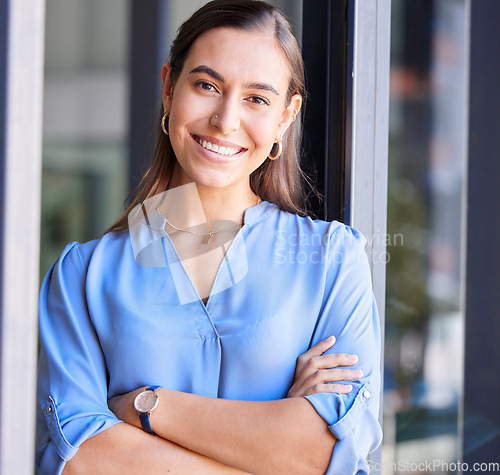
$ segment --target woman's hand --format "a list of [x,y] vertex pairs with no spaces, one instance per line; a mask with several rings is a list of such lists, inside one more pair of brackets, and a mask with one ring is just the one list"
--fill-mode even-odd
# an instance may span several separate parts
[[145,390],[148,386],[144,386],[128,393],[116,396],[108,400],[108,407],[117,417],[119,419],[131,425],[141,428],[140,420],[137,413],[134,408],[134,401],[136,396],[141,392]]
[[349,393],[353,388],[351,384],[331,384],[338,381],[347,381],[361,378],[364,373],[360,370],[351,370],[337,367],[351,366],[358,361],[357,356],[341,353],[323,354],[333,346],[336,340],[333,335],[328,338],[321,341],[306,352],[298,357],[297,360],[293,384],[288,393],[286,398],[299,397],[319,393],[330,393],[335,392],[343,394]]

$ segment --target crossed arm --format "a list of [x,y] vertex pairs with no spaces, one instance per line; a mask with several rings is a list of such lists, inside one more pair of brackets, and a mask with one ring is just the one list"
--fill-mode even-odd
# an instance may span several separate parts
[[353,387],[346,384],[326,384],[331,382],[355,379],[362,375],[357,371],[344,368],[356,362],[356,356],[344,354],[322,354],[334,344],[334,338],[322,341],[298,358],[293,385],[286,399],[274,401],[234,401],[201,396],[160,388],[158,392],[160,400],[159,406],[151,415],[151,424],[158,436],[151,436],[140,429],[139,419],[133,408],[133,400],[142,388],[109,400],[109,408],[126,424],[118,424],[85,441],[73,459],[66,464],[64,474],[95,473],[184,473],[201,474],[274,473],[324,473],[327,469],[336,440],[311,404],[301,396],[321,392],[348,393]]

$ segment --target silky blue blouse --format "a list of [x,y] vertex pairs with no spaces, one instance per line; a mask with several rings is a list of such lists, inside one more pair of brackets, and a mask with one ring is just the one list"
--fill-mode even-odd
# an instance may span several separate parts
[[70,243],[47,274],[41,289],[39,318],[41,350],[39,364],[36,462],[40,475],[61,473],[65,463],[74,456],[82,442],[120,422],[106,405],[109,398],[146,385],[157,385],[176,390],[214,397],[243,400],[271,400],[285,398],[293,380],[297,356],[329,335],[336,335],[337,341],[329,352],[344,352],[358,355],[359,359],[353,369],[362,369],[364,376],[354,382],[350,394],[324,393],[305,396],[325,421],[337,440],[327,474],[364,474],[369,472],[366,456],[380,445],[382,434],[378,419],[380,384],[380,329],[371,284],[370,270],[364,250],[365,239],[359,232],[338,222],[328,222],[301,217],[279,210],[274,204],[265,201],[245,211],[244,224],[232,242],[218,271],[206,307],[199,297],[169,237],[164,230],[165,220],[159,212],[152,211],[131,222],[130,231],[108,233],[100,239],[83,244]]

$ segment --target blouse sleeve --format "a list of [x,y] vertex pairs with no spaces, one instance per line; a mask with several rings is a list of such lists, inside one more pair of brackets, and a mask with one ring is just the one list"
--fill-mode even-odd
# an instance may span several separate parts
[[351,381],[353,389],[349,394],[327,393],[319,393],[305,397],[327,423],[331,432],[338,440],[334,448],[327,474],[369,474],[369,468],[365,457],[378,447],[382,439],[382,431],[378,421],[380,384],[380,331],[378,314],[372,291],[370,267],[364,250],[365,239],[359,232],[347,226],[341,225],[331,234],[328,252],[328,266],[325,296],[322,309],[313,338],[312,346],[331,335],[336,336],[336,343],[327,353],[342,353],[357,354],[359,362],[350,369],[362,369],[363,375],[362,379]]
[[38,386],[37,441],[36,464],[39,468],[40,475],[61,473],[66,462],[74,456],[82,442],[119,422],[107,405],[107,374],[104,356],[86,305],[86,267],[83,262],[77,242],[66,247],[59,259],[48,272],[41,288],[39,310],[40,342],[41,347],[39,363]]

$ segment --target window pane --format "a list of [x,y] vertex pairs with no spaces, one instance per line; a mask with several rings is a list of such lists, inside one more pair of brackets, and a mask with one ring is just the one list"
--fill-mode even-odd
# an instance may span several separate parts
[[128,3],[120,0],[46,0],[46,31],[44,109],[41,249],[41,271],[42,277],[67,243],[76,240],[82,242],[98,237],[121,213],[126,195],[128,164],[126,141],[128,122],[127,82],[128,32]]
[[466,67],[466,8],[464,0],[402,0],[392,3],[392,23],[388,219],[388,234],[392,236],[387,275],[384,422],[385,435],[383,453],[384,473],[407,473],[426,472],[429,467],[410,465],[433,460],[432,473],[456,473],[453,464],[458,461],[459,451],[458,411],[461,397],[463,340],[462,282],[463,278],[461,258],[465,161]]

